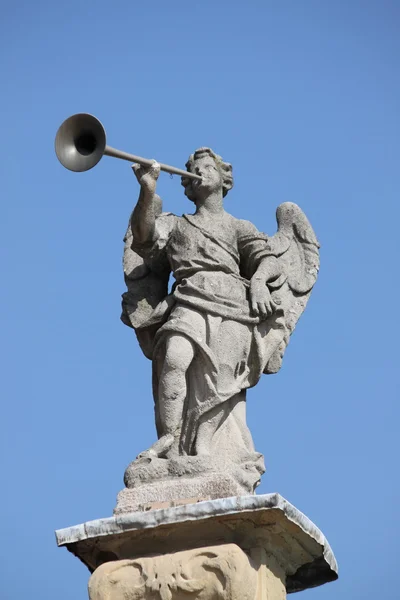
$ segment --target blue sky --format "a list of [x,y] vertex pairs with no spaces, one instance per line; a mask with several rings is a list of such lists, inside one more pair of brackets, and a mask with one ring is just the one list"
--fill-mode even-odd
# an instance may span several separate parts
[[[281,201],[297,201],[308,216],[321,242],[321,273],[310,303],[291,341],[280,374],[266,377],[248,396],[248,418],[258,450],[264,453],[267,467],[259,493],[278,492],[308,515],[326,535],[339,561],[340,581],[302,593],[302,598],[354,600],[393,596],[398,586],[399,419],[398,320],[399,274],[400,4],[394,0],[322,0],[163,2],[106,1],[32,2],[3,2],[0,29],[2,82],[0,100],[1,139],[0,154],[2,212],[0,239],[3,257],[2,330],[1,509],[2,525],[0,597],[5,600],[86,598],[87,569],[55,541],[53,530],[111,514],[126,465],[155,439],[149,361],[142,356],[132,331],[120,323],[120,295],[124,290],[121,265],[122,237],[139,189],[128,163],[106,158],[90,173],[70,174],[56,160],[53,143],[59,123],[74,112],[92,112],[105,123],[110,145],[182,168],[192,150],[207,144],[233,164],[235,183],[225,205],[233,215],[253,221],[262,231],[275,232],[275,209]],[[158,182],[165,209],[179,214],[190,211],[178,178],[163,174]]]

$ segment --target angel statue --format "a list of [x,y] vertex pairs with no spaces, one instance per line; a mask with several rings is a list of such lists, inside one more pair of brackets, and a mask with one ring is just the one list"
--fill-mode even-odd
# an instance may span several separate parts
[[[125,239],[124,270],[128,291],[123,294],[123,322],[134,329],[144,355],[152,361],[154,403],[158,440],[129,466],[125,474],[127,488],[135,482],[135,469],[153,468],[152,477],[195,477],[218,472],[235,480],[236,490],[252,494],[265,469],[262,455],[255,451],[251,434],[246,423],[246,391],[258,383],[262,374],[273,374],[280,369],[284,353],[297,321],[304,310],[317,276],[319,264],[318,242],[309,221],[297,204],[286,202],[277,208],[278,231],[271,237],[261,232],[249,221],[237,219],[224,210],[224,199],[233,186],[232,166],[207,147],[194,151],[186,165],[187,170],[200,176],[201,180],[182,179],[185,194],[195,205],[194,213],[178,216],[162,210],[162,201],[155,191],[160,169],[155,160],[150,167],[132,166],[140,187],[140,194],[132,214]],[[175,280],[169,290],[169,279],[171,272]]]

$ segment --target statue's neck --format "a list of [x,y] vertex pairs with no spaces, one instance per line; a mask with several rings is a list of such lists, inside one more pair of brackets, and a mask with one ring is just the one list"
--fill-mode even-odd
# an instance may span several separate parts
[[200,216],[213,215],[220,215],[224,213],[223,198],[221,193],[214,193],[216,194],[211,194],[207,197],[196,202],[196,210],[195,214]]

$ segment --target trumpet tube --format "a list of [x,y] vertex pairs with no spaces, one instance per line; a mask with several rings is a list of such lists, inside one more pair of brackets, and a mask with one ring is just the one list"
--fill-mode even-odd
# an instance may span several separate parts
[[[104,155],[113,157],[139,164],[143,166],[150,166],[153,164],[153,160],[148,159],[125,152],[114,148],[107,145],[104,151]],[[174,174],[189,178],[195,180],[201,180],[200,176],[178,168],[168,165],[161,163],[159,163],[161,171],[166,172],[170,174]]]
[[[65,120],[58,129],[55,140],[55,149],[57,157],[63,166],[71,171],[80,172],[86,171],[94,167],[101,159],[105,155],[136,163],[145,166],[151,166],[154,161],[125,152],[106,145],[106,132],[101,122],[95,116],[85,113],[78,113]],[[166,164],[159,163],[162,171],[195,180],[201,180],[201,176]]]

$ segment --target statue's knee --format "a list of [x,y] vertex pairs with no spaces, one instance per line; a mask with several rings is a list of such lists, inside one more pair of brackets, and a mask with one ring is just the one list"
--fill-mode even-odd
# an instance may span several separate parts
[[185,336],[171,335],[167,341],[165,362],[169,369],[174,370],[180,370],[185,371],[189,366],[193,357],[194,352],[192,344]]

